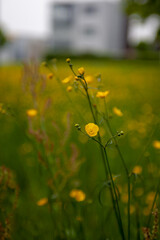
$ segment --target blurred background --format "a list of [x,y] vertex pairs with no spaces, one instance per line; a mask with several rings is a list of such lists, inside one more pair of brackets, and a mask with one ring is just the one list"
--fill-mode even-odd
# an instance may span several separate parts
[[160,40],[160,5],[159,1],[145,0],[138,1],[134,0],[82,0],[27,0],[0,0],[0,64],[18,61],[26,61],[30,59],[41,59],[46,57],[51,58],[60,55],[78,56],[85,55],[100,57],[123,58],[144,58],[155,59],[159,58]]

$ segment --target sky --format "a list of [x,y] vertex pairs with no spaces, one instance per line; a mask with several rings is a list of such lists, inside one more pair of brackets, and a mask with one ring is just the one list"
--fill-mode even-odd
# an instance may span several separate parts
[[[50,20],[49,11],[49,4],[55,0],[0,0],[0,26],[2,26],[9,35],[14,36],[20,35],[23,36],[30,36],[35,37],[46,38],[49,33],[49,24]],[[131,21],[131,27],[129,35],[129,38],[133,40],[133,41],[137,41],[145,39],[151,40],[155,31],[157,27],[157,23],[152,19],[151,21],[147,22],[147,24],[142,24],[137,21]],[[69,0],[71,1],[86,1],[84,0]],[[110,1],[121,1],[119,0],[107,0]],[[62,0],[67,2],[68,0]]]

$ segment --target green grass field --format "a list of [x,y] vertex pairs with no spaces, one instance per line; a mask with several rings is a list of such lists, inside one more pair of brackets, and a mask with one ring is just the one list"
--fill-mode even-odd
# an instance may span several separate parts
[[[62,240],[87,240],[144,239],[142,227],[148,227],[152,228],[155,224],[155,220],[151,213],[156,206],[160,210],[159,198],[160,156],[160,128],[159,123],[160,111],[160,68],[159,62],[141,61],[111,61],[103,59],[83,60],[73,60],[73,67],[76,73],[78,68],[83,66],[85,70],[85,76],[92,76],[92,82],[87,84],[93,110],[96,117],[100,135],[103,144],[108,143],[106,148],[113,179],[113,183],[110,175],[106,181],[105,171],[99,145],[85,134],[85,125],[94,122],[84,90],[74,78],[69,83],[63,84],[62,80],[73,74],[64,58],[53,62],[49,67],[32,65],[2,66],[0,72],[0,155],[0,239],[27,240]],[[117,190],[113,197],[118,196],[118,200],[124,233],[120,230],[115,215],[110,194],[110,189],[113,184]],[[130,196],[129,212],[128,208],[127,176],[119,153],[117,149],[117,143],[129,172],[130,184]],[[97,91],[110,91],[106,98],[106,106],[103,98],[96,98]],[[116,136],[116,143],[107,124],[108,120],[114,136],[119,131],[124,131],[124,136]],[[29,109],[37,109],[35,116],[26,115]],[[71,195],[72,190],[80,191],[76,198]],[[81,126],[82,132],[75,128],[75,123]],[[130,231],[128,228],[128,216],[130,211]],[[159,239],[159,234],[153,239]],[[53,77],[49,75],[53,70]],[[121,111],[116,113],[115,108]],[[70,86],[70,91],[66,89]]]

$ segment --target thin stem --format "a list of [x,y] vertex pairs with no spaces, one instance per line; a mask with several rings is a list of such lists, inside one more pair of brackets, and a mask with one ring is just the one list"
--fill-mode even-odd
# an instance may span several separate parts
[[[122,237],[123,240],[124,238],[125,240],[124,235],[123,229],[119,214],[118,213],[118,208],[117,210],[116,206],[113,193],[112,187],[111,186],[110,190],[112,201],[115,212],[116,218],[117,218],[118,226],[119,226]],[[104,150],[103,152],[104,147],[102,148],[103,145],[102,142],[99,132],[98,133],[98,142],[100,145],[100,149],[101,153],[104,166],[105,170],[106,177],[107,179],[109,178],[108,175],[109,175],[108,173],[107,166],[106,164]],[[85,87],[83,84],[84,89],[85,89],[89,105],[92,115],[93,119],[95,124],[97,124],[97,120],[94,113],[92,105],[88,91],[88,88],[87,83],[84,77],[83,76],[84,83],[85,81]]]
[[130,192],[130,177],[128,174],[128,240],[130,240],[130,197],[131,199]]
[[156,202],[159,191],[160,185],[160,178],[157,186],[156,192],[152,205],[150,213],[148,220],[147,227],[149,228],[151,220],[152,213]]
[[126,164],[122,154],[119,147],[118,142],[116,138],[113,133],[109,120],[109,119],[108,115],[109,117],[106,101],[104,97],[104,102],[106,114],[107,114],[107,118],[105,118],[109,131],[111,135],[114,140],[115,144],[115,146],[119,155],[125,171],[127,179],[128,185],[128,209],[127,207],[128,211],[128,240],[130,240],[130,175]]
[[106,150],[106,148],[104,148],[104,152],[105,156],[108,169],[110,177],[110,178],[112,185],[113,190],[115,198],[115,202],[113,203],[116,203],[117,207],[116,205],[118,213],[120,222],[120,227],[121,231],[122,239],[125,239],[123,228],[122,220],[119,206],[118,199],[114,183],[112,175],[110,166]]

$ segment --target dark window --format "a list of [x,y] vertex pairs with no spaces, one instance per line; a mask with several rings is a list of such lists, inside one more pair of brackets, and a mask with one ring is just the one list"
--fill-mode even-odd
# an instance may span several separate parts
[[73,21],[73,5],[67,4],[56,4],[54,8],[54,15],[53,24],[55,28],[63,28],[70,27],[72,25]]
[[94,27],[93,27],[86,27],[86,29],[85,27],[83,31],[85,35],[90,35],[88,36],[93,35],[97,32],[96,31]]
[[97,9],[98,8],[94,5],[87,5],[85,8],[85,12],[88,14],[92,14],[96,13]]

